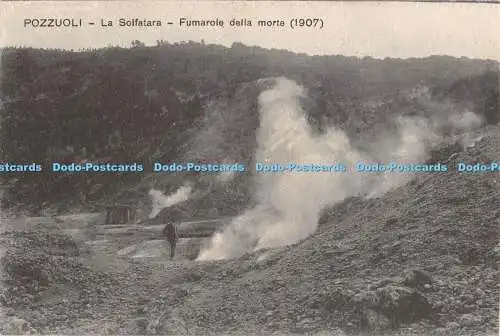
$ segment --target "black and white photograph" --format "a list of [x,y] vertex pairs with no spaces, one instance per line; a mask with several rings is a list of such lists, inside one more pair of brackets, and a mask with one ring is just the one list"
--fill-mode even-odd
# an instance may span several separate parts
[[500,3],[380,1],[32,1],[2,1],[0,7],[0,335],[182,335],[489,336],[499,334],[500,185]]

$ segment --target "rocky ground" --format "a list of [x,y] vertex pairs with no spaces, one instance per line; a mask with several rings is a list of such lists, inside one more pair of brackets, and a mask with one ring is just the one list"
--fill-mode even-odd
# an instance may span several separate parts
[[[2,334],[155,334],[159,335],[264,334],[387,335],[492,335],[498,332],[498,278],[500,210],[500,177],[497,173],[467,174],[453,172],[422,174],[405,186],[391,191],[382,197],[371,199],[350,199],[327,211],[316,234],[295,245],[246,255],[238,260],[202,263],[193,261],[184,254],[171,262],[161,250],[161,243],[143,243],[154,238],[151,233],[117,230],[104,234],[98,228],[98,217],[93,217],[82,230],[71,231],[72,225],[80,227],[83,218],[5,221],[1,239],[4,247],[1,303],[5,307],[2,317]],[[475,146],[450,157],[450,165],[462,160],[498,160],[499,130],[494,128]],[[142,247],[142,252],[155,251],[160,253],[137,255]]]

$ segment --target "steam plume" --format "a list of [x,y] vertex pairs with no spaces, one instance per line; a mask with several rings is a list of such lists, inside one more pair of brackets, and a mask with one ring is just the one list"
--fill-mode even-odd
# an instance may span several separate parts
[[188,200],[191,194],[192,190],[192,185],[185,185],[180,187],[177,191],[169,196],[165,196],[161,191],[154,189],[150,190],[149,194],[152,200],[152,204],[153,208],[148,217],[151,219],[157,216],[162,209],[169,207]]
[[[214,236],[211,247],[200,254],[199,260],[220,259],[238,256],[249,250],[286,245],[304,238],[315,231],[320,210],[327,205],[340,201],[356,192],[360,187],[360,181],[351,177],[350,173],[332,172],[322,173],[256,173],[257,192],[255,196],[256,206],[246,211],[232,222],[225,231]],[[359,153],[350,146],[349,140],[344,133],[333,128],[321,136],[314,136],[309,128],[304,112],[300,106],[299,98],[305,95],[303,88],[285,78],[279,78],[275,87],[262,93],[259,98],[260,112],[260,128],[257,135],[258,145],[256,156],[258,162],[307,164],[311,163],[320,164],[347,163],[360,159]]]
[[374,140],[368,152],[361,152],[352,146],[350,140],[343,131],[333,127],[320,136],[314,135],[307,122],[306,116],[300,104],[300,99],[306,95],[304,89],[292,81],[280,77],[274,87],[261,93],[259,97],[260,127],[257,133],[257,142],[256,161],[265,163],[326,164],[344,164],[348,168],[347,172],[281,173],[255,173],[256,192],[254,196],[255,206],[247,210],[221,232],[214,235],[209,247],[200,253],[198,260],[212,260],[234,258],[253,250],[283,246],[294,243],[312,234],[316,229],[321,210],[348,197],[359,195],[370,197],[378,197],[391,189],[402,185],[411,179],[413,175],[406,173],[362,174],[349,169],[359,162],[371,163],[384,162],[411,163],[424,163],[428,158],[430,150],[438,148],[445,142],[445,129],[451,130],[451,135],[473,129],[481,123],[476,115],[468,113],[459,114],[455,113],[447,114],[445,118],[429,117],[397,118],[394,122],[397,132],[381,134]]

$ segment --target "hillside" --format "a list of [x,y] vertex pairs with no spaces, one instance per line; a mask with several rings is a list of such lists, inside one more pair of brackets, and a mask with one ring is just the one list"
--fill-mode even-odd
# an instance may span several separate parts
[[[85,333],[116,334],[254,334],[381,335],[494,335],[498,329],[498,231],[500,215],[497,205],[499,201],[499,180],[495,174],[469,174],[450,172],[439,174],[421,174],[413,182],[373,199],[353,198],[331,208],[315,234],[291,246],[246,254],[237,260],[193,263],[179,260],[174,263],[157,258],[126,260],[109,251],[79,247],[45,222],[34,223],[23,229],[17,223],[17,233],[3,233],[2,241],[10,250],[2,260],[9,276],[25,276],[23,282],[2,293],[2,302],[11,308],[7,312],[37,333],[81,334]],[[450,164],[477,159],[495,159],[500,147],[500,130],[497,125],[486,128],[483,139],[472,148],[461,150],[448,159]],[[21,262],[25,269],[38,269],[40,273],[26,274],[11,268]],[[26,264],[36,256],[39,265]],[[10,291],[17,287],[17,296]],[[104,239],[113,239],[109,233]]]
[[[234,133],[223,135],[219,143],[235,143],[235,151],[243,150],[235,160],[252,154],[253,125],[257,126],[258,116],[256,102],[260,88],[255,84],[258,79],[284,75],[309,89],[309,98],[306,103],[310,124],[320,130],[331,123],[346,128],[351,136],[373,128],[380,118],[388,118],[387,112],[400,113],[401,106],[408,106],[406,95],[417,87],[448,88],[456,98],[474,101],[477,113],[495,113],[499,86],[494,83],[498,76],[498,64],[494,62],[433,56],[426,59],[361,59],[338,56],[311,57],[278,50],[268,50],[236,44],[231,48],[190,43],[144,48],[121,49],[117,48],[72,52],[59,50],[7,49],[2,52],[2,81],[1,85],[2,117],[1,139],[3,160],[25,163],[40,162],[143,162],[147,173],[155,160],[172,161],[183,158],[216,160],[210,152],[201,154],[194,137],[202,129],[217,128],[216,121],[232,116]],[[134,174],[57,175],[46,173],[7,177],[10,181],[6,207],[17,207],[22,204],[24,211],[35,212],[48,208],[63,213],[71,209],[92,210],[104,201],[116,198],[122,202],[136,202],[137,194],[132,197],[127,190],[136,190],[142,195],[153,185],[165,186],[154,177]],[[488,90],[484,96],[487,101],[480,101],[484,91],[476,82],[482,83]],[[245,125],[245,138],[241,137],[240,125]],[[460,91],[467,90],[473,97],[464,96]],[[489,81],[483,81],[480,76],[487,76]],[[242,110],[234,116],[233,109]],[[471,85],[479,89],[468,90]]]
[[[310,56],[235,44],[230,48],[189,42],[146,48],[88,50],[79,52],[9,48],[2,53],[1,120],[0,138],[3,162],[142,162],[146,171],[138,174],[73,173],[0,174],[3,189],[1,214],[0,334],[266,335],[291,334],[333,335],[461,336],[497,334],[498,326],[498,290],[500,178],[497,172],[459,172],[456,165],[498,162],[500,139],[499,68],[496,62],[437,56],[421,59],[363,59],[339,56]],[[177,173],[151,173],[153,162],[241,163],[253,168],[245,172]],[[293,163],[304,167],[312,163],[325,167],[347,165],[346,171],[316,171],[256,172],[255,163]],[[104,205],[126,203],[137,209],[138,217],[125,224],[105,225]],[[169,219],[178,222],[180,237],[175,258],[168,260],[168,246],[160,231]],[[384,164],[397,164],[395,171],[372,171]],[[414,169],[440,165],[448,169],[431,172]]]
[[[500,212],[495,205],[500,201],[499,189],[500,181],[495,174],[463,174],[452,172],[441,174],[423,174],[410,184],[392,191],[377,199],[367,200],[348,200],[348,211],[342,204],[330,210],[329,219],[310,237],[290,247],[268,251],[262,261],[257,261],[261,252],[223,265],[214,274],[227,274],[216,279],[208,291],[184,304],[182,312],[194,333],[210,331],[217,335],[233,328],[244,334],[279,332],[301,334],[308,332],[336,331],[340,334],[356,335],[364,331],[368,334],[387,335],[391,327],[400,327],[398,334],[411,335],[493,335],[498,328],[497,286],[498,266],[498,243]],[[496,159],[500,143],[500,129],[494,126],[473,149],[458,153],[450,162]]]

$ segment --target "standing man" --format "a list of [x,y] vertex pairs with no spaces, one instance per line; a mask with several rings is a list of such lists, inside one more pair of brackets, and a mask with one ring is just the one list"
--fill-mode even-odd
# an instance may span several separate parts
[[166,236],[168,241],[170,245],[170,257],[172,261],[175,255],[175,250],[176,244],[178,240],[178,236],[177,229],[174,223],[170,222],[165,226],[163,230],[163,234]]

